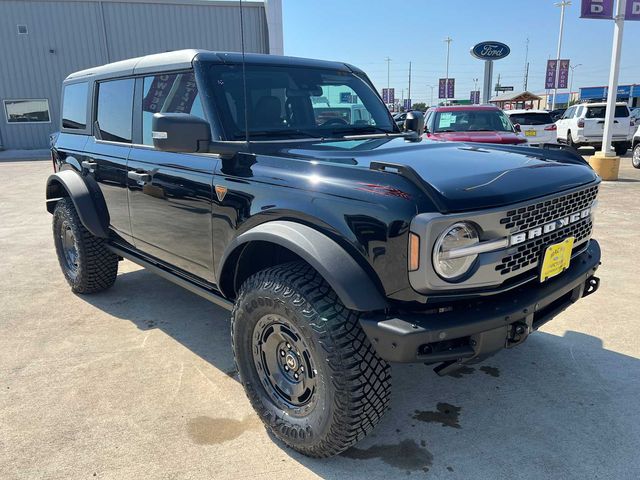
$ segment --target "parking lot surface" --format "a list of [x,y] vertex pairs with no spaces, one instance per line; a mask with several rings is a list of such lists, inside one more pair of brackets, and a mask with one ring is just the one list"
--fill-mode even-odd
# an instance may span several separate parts
[[632,168],[628,156],[622,161],[620,181],[602,184],[594,236],[604,249],[600,291],[571,307],[520,346],[442,379],[425,365],[393,365],[393,408],[370,437],[341,456],[324,460],[309,459],[283,447],[268,435],[249,405],[235,374],[230,344],[228,312],[126,261],[121,263],[118,280],[111,290],[91,296],[73,295],[60,272],[51,237],[51,217],[44,208],[44,185],[52,164],[40,161],[0,163],[0,479],[305,479],[309,478],[354,479],[430,478],[435,479],[640,479],[640,362],[638,273],[640,269],[640,171]]

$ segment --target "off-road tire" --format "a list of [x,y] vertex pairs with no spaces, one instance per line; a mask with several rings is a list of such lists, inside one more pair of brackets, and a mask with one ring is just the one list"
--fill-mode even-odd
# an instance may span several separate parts
[[640,169],[640,143],[639,143],[634,146],[633,150],[632,159],[632,164],[634,168]]
[[[84,294],[99,292],[107,289],[112,286],[116,279],[118,267],[118,256],[106,248],[105,240],[94,236],[86,229],[80,220],[71,199],[65,197],[58,201],[53,216],[53,229],[54,241],[59,262],[64,275],[73,292]],[[76,260],[77,269],[70,268],[66,260],[63,245],[63,229],[69,229],[73,236],[73,241],[77,250]]]
[[[292,262],[263,270],[248,278],[242,286],[232,313],[231,332],[235,359],[240,378],[250,402],[265,425],[276,437],[295,450],[311,457],[328,457],[342,452],[361,439],[374,428],[388,408],[390,400],[390,369],[388,364],[378,357],[360,325],[358,313],[346,308],[331,288],[315,270],[304,262]],[[258,342],[254,341],[256,325],[272,314],[285,319],[299,332],[309,350],[316,372],[316,402],[310,410],[298,409],[285,410],[276,404],[268,392],[264,372],[259,372],[253,352]]]

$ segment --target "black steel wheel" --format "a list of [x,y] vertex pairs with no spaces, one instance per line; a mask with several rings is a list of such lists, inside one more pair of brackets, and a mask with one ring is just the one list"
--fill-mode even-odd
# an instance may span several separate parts
[[358,313],[344,307],[335,293],[315,270],[304,262],[292,262],[261,271],[247,279],[242,286],[232,314],[231,330],[236,365],[246,393],[258,415],[273,435],[295,450],[312,457],[327,457],[337,454],[350,447],[372,430],[388,408],[390,397],[390,375],[388,364],[379,358],[360,326]]
[[636,144],[633,150],[632,160],[632,164],[634,168],[640,169],[640,143]]
[[112,286],[116,279],[118,266],[118,257],[106,247],[105,240],[94,236],[87,230],[81,222],[71,200],[67,197],[58,201],[53,216],[53,229],[54,241],[60,266],[67,281],[75,293],[92,293],[104,290]]

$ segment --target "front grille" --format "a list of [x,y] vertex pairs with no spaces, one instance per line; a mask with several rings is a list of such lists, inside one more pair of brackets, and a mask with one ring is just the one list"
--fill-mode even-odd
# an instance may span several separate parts
[[598,191],[598,185],[579,191],[575,192],[507,212],[507,215],[500,220],[500,224],[504,225],[506,229],[517,228],[516,232],[529,229],[561,218],[590,207],[597,195]]
[[575,245],[579,244],[590,237],[592,230],[592,222],[590,216],[580,221],[570,225],[565,228],[551,232],[543,236],[532,240],[517,247],[517,252],[511,255],[503,257],[500,264],[495,267],[495,270],[500,272],[501,276],[511,272],[515,272],[526,267],[537,265],[542,255],[543,248],[552,243],[571,236],[575,238]]

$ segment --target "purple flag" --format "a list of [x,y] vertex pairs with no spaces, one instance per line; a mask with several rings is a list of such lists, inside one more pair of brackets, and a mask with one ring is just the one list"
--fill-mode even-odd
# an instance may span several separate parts
[[[582,0],[580,18],[599,19],[612,19],[613,13],[613,0]],[[627,10],[628,8],[629,2],[627,5]]]
[[389,92],[387,88],[383,88],[382,91],[382,98],[384,103],[386,104],[390,103],[389,100]]
[[438,97],[439,99],[446,98],[447,98],[446,93],[446,79],[440,77],[439,82]]
[[625,19],[626,20],[640,21],[640,0],[627,0],[626,6]]
[[545,81],[545,89],[551,89],[555,87],[556,79],[556,60],[548,60],[547,65]]
[[558,88],[562,89],[563,88],[567,88],[568,84],[569,70],[570,61],[567,59],[563,59],[565,60],[560,60],[559,66],[558,81]]
[[394,104],[395,102],[395,88],[390,88],[389,91],[389,103]]

